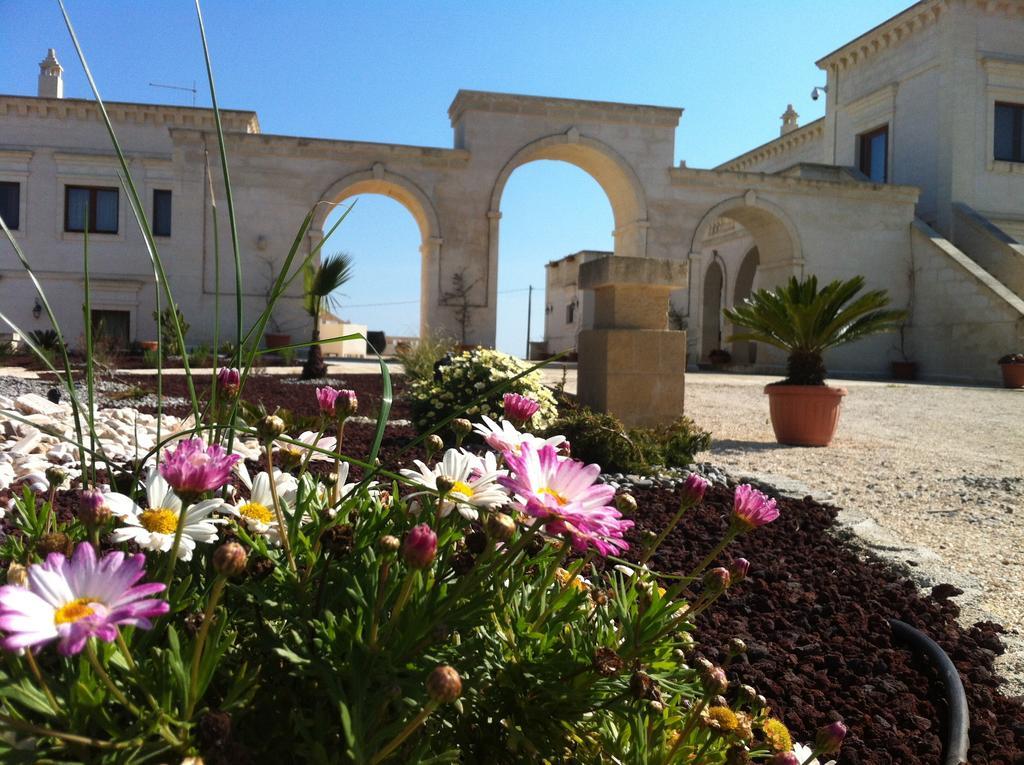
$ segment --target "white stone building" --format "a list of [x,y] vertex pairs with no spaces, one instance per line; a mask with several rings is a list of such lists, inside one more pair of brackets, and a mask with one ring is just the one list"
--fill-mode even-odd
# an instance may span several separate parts
[[[725,343],[720,311],[756,288],[813,272],[824,280],[861,274],[911,312],[904,348],[926,378],[996,380],[996,357],[1024,346],[1024,224],[1024,0],[923,0],[819,61],[826,76],[826,117],[802,127],[788,109],[780,137],[712,170],[674,166],[675,136],[682,109],[459,90],[449,109],[453,149],[264,135],[254,112],[225,111],[224,122],[238,218],[246,325],[264,307],[269,283],[307,213],[314,211],[302,254],[317,246],[332,207],[359,193],[387,194],[407,208],[421,229],[421,331],[437,328],[459,337],[465,320],[466,342],[494,345],[501,203],[505,183],[516,168],[536,160],[568,161],[591,175],[607,194],[613,212],[615,256],[674,259],[690,264],[689,287],[674,296],[674,311],[685,319],[691,365]],[[129,339],[152,339],[155,289],[151,265],[118,180],[118,167],[95,103],[63,98],[59,64],[53,54],[41,63],[38,96],[0,96],[0,210],[48,291],[71,343],[83,332],[82,215],[88,203],[93,306],[106,329]],[[107,106],[148,209],[179,305],[193,326],[190,343],[211,342],[217,277],[213,216],[219,221],[221,338],[234,333],[231,246],[212,112],[205,109],[118,103]],[[42,329],[31,288],[9,244],[0,240],[0,307],[25,330]],[[834,373],[884,374],[899,355],[894,336],[882,336],[833,351],[826,360]],[[299,299],[299,279],[267,329],[302,337],[310,329]],[[755,368],[778,369],[782,360],[767,348],[732,348],[736,361]],[[470,289],[453,299],[458,279]]]

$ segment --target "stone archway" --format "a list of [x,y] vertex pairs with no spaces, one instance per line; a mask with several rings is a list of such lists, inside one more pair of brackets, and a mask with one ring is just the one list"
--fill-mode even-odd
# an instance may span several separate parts
[[[753,290],[755,278],[759,263],[759,252],[756,245],[746,253],[737,272],[733,293],[733,306],[741,303],[749,297]],[[755,364],[757,359],[757,344],[753,342],[733,342],[732,354],[734,362],[744,364]]]
[[324,232],[324,225],[332,210],[339,204],[355,196],[366,194],[379,194],[393,199],[403,206],[413,217],[420,232],[421,240],[420,250],[422,261],[420,276],[420,322],[421,334],[428,325],[428,315],[431,303],[436,293],[432,288],[436,285],[439,290],[439,269],[441,246],[443,242],[440,219],[429,196],[416,184],[404,176],[388,171],[378,162],[371,170],[352,173],[334,183],[320,195],[321,203],[317,206],[311,226],[311,247],[318,243]]
[[702,340],[701,357],[706,360],[710,352],[722,347],[722,309],[723,287],[725,283],[725,273],[720,261],[716,258],[708,267],[704,275],[702,286],[702,319],[701,336]]

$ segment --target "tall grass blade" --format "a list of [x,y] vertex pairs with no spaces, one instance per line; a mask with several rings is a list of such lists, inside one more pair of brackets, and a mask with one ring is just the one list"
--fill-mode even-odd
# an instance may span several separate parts
[[[83,310],[86,364],[87,404],[88,402],[87,417],[89,425],[90,449],[96,451],[95,414],[94,359],[94,342],[92,334],[91,292],[89,259],[88,218],[89,213],[87,202],[84,212],[86,221],[83,227],[83,259],[84,303]],[[92,462],[92,479],[94,485],[96,480],[96,473],[95,462]],[[87,467],[83,463],[82,468],[84,474]]]
[[[91,71],[64,4],[63,0],[58,0],[65,23],[91,89],[121,167],[121,183],[124,188],[134,215],[143,234],[149,256],[154,266],[156,281],[163,287],[169,306],[175,305],[170,287],[144,207],[131,176],[126,159]],[[199,411],[198,400],[189,368],[188,354],[181,325],[176,311],[171,311],[176,338],[182,356],[184,368],[194,414],[198,419]]]

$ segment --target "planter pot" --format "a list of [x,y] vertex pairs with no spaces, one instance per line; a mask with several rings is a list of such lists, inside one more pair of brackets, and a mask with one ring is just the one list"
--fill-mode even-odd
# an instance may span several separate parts
[[782,444],[805,446],[827,446],[834,436],[838,423],[842,397],[847,394],[847,389],[823,385],[819,386],[785,385],[774,384],[765,387],[764,392],[768,395],[772,425],[778,442]]
[[1004,387],[1009,388],[1024,388],[1024,363],[1004,363],[1000,365],[1003,378]]
[[138,347],[143,351],[157,352],[159,345],[158,341],[152,340],[147,340],[143,341],[138,341]]
[[891,364],[891,375],[893,379],[900,380],[917,380],[917,363],[910,361],[893,361]]
[[266,333],[264,337],[267,350],[268,349],[275,349],[287,346],[291,344],[291,337],[289,334],[271,333]]

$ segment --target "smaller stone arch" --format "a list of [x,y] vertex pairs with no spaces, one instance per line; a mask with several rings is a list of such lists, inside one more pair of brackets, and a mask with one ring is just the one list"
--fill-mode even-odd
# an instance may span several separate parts
[[723,346],[723,319],[722,314],[725,285],[727,285],[725,264],[722,259],[716,254],[703,273],[701,283],[702,297],[701,304],[702,308],[701,335],[701,356],[706,360],[710,352]]
[[750,190],[746,194],[723,200],[705,213],[695,230],[690,245],[691,252],[699,251],[714,222],[721,217],[732,219],[748,230],[758,246],[761,267],[782,268],[802,271],[804,261],[800,237],[797,229],[782,207]]
[[442,238],[440,219],[430,197],[411,179],[386,169],[378,162],[371,169],[352,173],[335,182],[322,193],[311,226],[312,230],[322,230],[325,222],[333,208],[346,199],[362,194],[380,194],[394,199],[409,211],[418,225],[424,243]]
[[[732,291],[733,297],[732,303],[734,306],[744,301],[752,294],[759,261],[759,249],[755,246],[748,250],[738,268]],[[755,364],[757,359],[757,344],[753,342],[733,342],[732,353],[734,362],[745,364]]]

